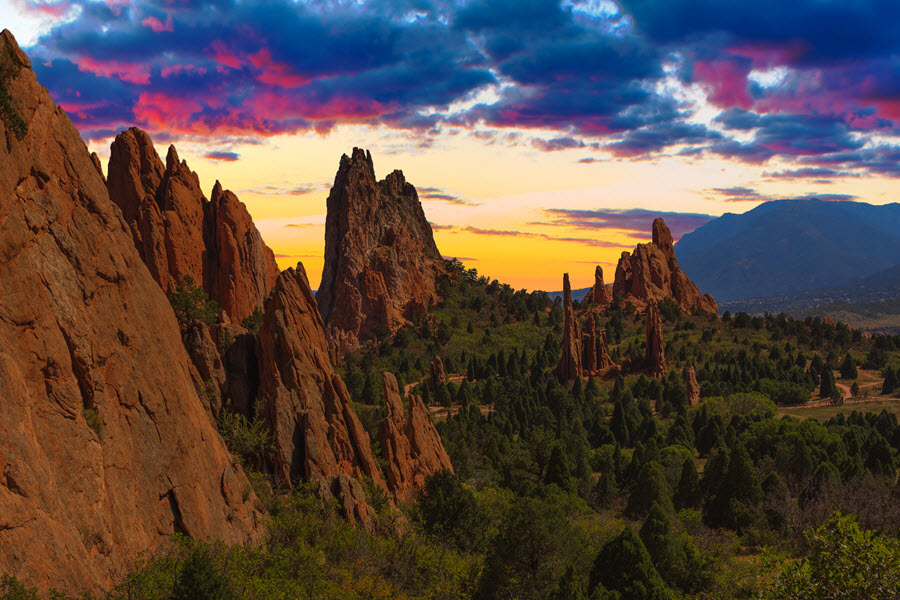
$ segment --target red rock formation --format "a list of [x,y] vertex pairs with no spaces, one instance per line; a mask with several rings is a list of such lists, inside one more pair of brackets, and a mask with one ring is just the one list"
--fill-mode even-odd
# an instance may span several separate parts
[[[380,487],[385,487],[381,472],[372,454],[369,437],[352,408],[349,394],[340,376],[333,372],[329,357],[323,324],[303,266],[299,263],[297,268],[284,270],[279,276],[266,307],[259,338],[259,399],[275,439],[274,467],[276,478],[286,486],[298,480],[317,482],[322,489],[337,489],[334,478],[343,474],[353,478],[368,476]],[[367,519],[368,511],[346,498],[339,498],[342,503],[356,508],[347,517]]]
[[607,305],[612,299],[612,292],[604,283],[603,272],[602,267],[598,265],[595,269],[595,282],[592,288],[586,294],[584,298],[584,304],[591,304],[601,306]]
[[442,360],[437,354],[429,364],[429,376],[428,385],[431,390],[435,390],[439,384],[446,382],[446,377]]
[[564,273],[563,293],[564,323],[562,345],[562,352],[557,371],[559,378],[564,382],[572,381],[581,374],[582,367],[581,348],[581,331],[573,309],[569,276]]
[[256,515],[248,482],[205,413],[190,376],[189,362],[172,309],[135,249],[132,237],[75,127],[37,81],[28,61],[7,30],[0,37],[0,72],[10,69],[2,82],[11,106],[27,125],[27,131],[14,129],[0,117],[0,388],[0,572],[15,574],[27,585],[73,592],[109,588],[130,569],[139,552],[152,551],[171,534],[179,530],[197,538],[218,538],[230,543],[247,543],[256,533]]
[[666,298],[671,298],[684,310],[689,312],[698,311],[715,316],[719,310],[714,299],[710,294],[702,295],[696,285],[690,281],[677,264],[671,232],[660,217],[653,221],[653,233],[652,242],[648,244],[638,244],[633,254],[623,252],[617,266],[613,291],[613,295],[636,301],[640,304],[660,301]]
[[383,376],[383,394],[385,402],[386,417],[379,427],[379,438],[383,457],[386,463],[386,477],[390,490],[398,500],[409,501],[413,499],[412,493],[423,487],[426,477],[441,470],[454,470],[438,434],[431,421],[429,414],[420,397],[413,395],[409,396],[409,414],[404,426],[404,408],[397,381],[393,374],[385,372]]
[[201,191],[198,177],[178,155],[174,147],[170,146],[164,168],[149,136],[138,128],[132,128],[117,135],[111,147],[108,186],[110,196],[120,207],[142,258],[161,287],[169,294],[186,274],[192,276],[227,313],[231,321],[238,323],[262,305],[265,296],[273,286],[278,270],[272,251],[266,246],[245,207],[230,191],[224,191],[217,181],[209,202]]
[[687,393],[687,397],[690,405],[695,405],[700,403],[700,387],[697,380],[694,366],[690,366],[684,370],[684,381]]
[[205,210],[207,263],[205,271],[204,286],[212,299],[216,300],[234,322],[239,323],[257,308],[262,309],[263,300],[274,285],[279,272],[272,250],[266,245],[251,218],[245,206],[231,191],[224,190],[217,180],[212,192],[210,201]]
[[226,390],[226,373],[219,350],[207,326],[203,325],[195,325],[188,328],[182,337],[183,342],[196,372],[194,378],[196,388],[209,413],[214,417],[218,417],[223,407]]
[[395,171],[380,183],[376,181],[371,154],[355,147],[351,157],[343,156],[327,204],[325,253],[322,280],[316,295],[335,356],[357,346],[360,340],[378,331],[395,331],[412,317],[423,313],[436,301],[435,280],[445,269],[414,187],[405,180],[401,171]]
[[660,377],[667,371],[667,365],[664,353],[662,326],[658,307],[655,303],[651,303],[647,306],[646,319],[646,339],[645,360],[653,377]]
[[592,313],[588,315],[587,325],[582,334],[582,363],[585,376],[596,374],[600,374],[612,367],[616,366],[608,354],[606,340],[606,331],[603,329],[597,330]]

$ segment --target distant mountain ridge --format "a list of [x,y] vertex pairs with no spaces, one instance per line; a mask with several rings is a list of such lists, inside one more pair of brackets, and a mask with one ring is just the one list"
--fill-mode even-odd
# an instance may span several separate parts
[[828,202],[815,199],[770,201],[744,214],[726,214],[683,236],[675,247],[683,270],[704,290],[708,291],[720,301],[755,298],[850,284],[900,263],[900,204],[895,203],[879,206],[858,202]]

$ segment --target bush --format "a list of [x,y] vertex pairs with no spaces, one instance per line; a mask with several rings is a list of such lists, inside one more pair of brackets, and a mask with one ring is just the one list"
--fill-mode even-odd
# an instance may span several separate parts
[[836,514],[816,530],[806,534],[810,549],[810,556],[800,561],[787,563],[769,585],[762,596],[767,600],[789,598],[793,600],[822,600],[843,599],[892,600],[900,597],[900,543],[896,539],[880,537],[869,531],[862,531],[853,517]]
[[226,409],[221,412],[218,418],[218,428],[228,448],[243,464],[259,468],[270,458],[274,447],[274,442],[271,431],[261,419],[257,418],[251,421],[243,415]]
[[258,307],[256,307],[251,315],[242,319],[241,326],[243,327],[255,335],[258,335],[263,321],[263,311]]
[[82,413],[88,426],[99,436],[104,428],[104,424],[96,408],[84,408]]
[[196,285],[192,276],[186,274],[177,285],[175,290],[170,299],[176,317],[182,326],[189,327],[200,324],[212,325],[215,321],[220,308],[215,301],[209,300],[207,293],[203,288]]

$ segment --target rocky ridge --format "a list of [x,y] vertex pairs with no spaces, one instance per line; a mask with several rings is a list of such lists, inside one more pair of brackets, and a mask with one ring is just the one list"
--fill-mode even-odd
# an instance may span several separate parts
[[381,181],[377,181],[370,152],[354,147],[351,157],[343,156],[327,201],[324,267],[317,298],[334,357],[356,347],[360,340],[376,334],[393,332],[427,310],[437,299],[435,283],[443,271],[443,263],[414,186],[408,183],[401,171],[394,171]]
[[197,175],[179,157],[173,145],[169,148],[164,166],[149,135],[135,127],[119,133],[111,147],[107,183],[110,197],[121,209],[139,253],[157,281],[166,293],[171,293],[185,275],[191,276],[227,314],[230,320],[238,323],[262,306],[263,300],[274,284],[278,271],[272,251],[264,243],[245,206],[235,195],[216,182],[209,201],[203,194]]
[[189,372],[189,362],[171,306],[139,254],[122,212],[112,203],[102,177],[73,124],[38,83],[28,60],[7,30],[0,34],[3,85],[17,120],[0,119],[0,329],[0,561],[0,571],[17,574],[21,581],[45,591],[52,587],[65,591],[97,590],[110,587],[140,553],[155,548],[174,532],[233,543],[250,543],[257,534],[257,514],[249,484],[205,412]]
[[718,315],[718,308],[715,300],[710,294],[702,295],[697,287],[684,273],[678,265],[675,255],[673,239],[670,231],[661,218],[653,220],[651,244],[638,244],[633,253],[623,252],[616,269],[612,293],[641,306],[668,298],[672,299],[684,310],[688,312],[696,311],[711,315]]

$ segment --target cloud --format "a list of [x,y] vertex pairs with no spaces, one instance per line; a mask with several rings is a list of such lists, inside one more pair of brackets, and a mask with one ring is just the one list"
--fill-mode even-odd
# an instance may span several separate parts
[[330,187],[331,183],[324,183],[316,184],[313,183],[309,184],[301,184],[293,186],[274,185],[272,184],[264,185],[253,188],[242,190],[238,193],[245,193],[264,196],[282,196],[286,195],[295,196],[303,196],[322,191]]
[[466,206],[478,206],[481,204],[463,198],[440,188],[432,187],[418,187],[417,192],[420,200],[429,201],[441,201],[455,205]]
[[551,208],[544,211],[552,220],[545,224],[557,226],[567,226],[585,230],[615,230],[629,232],[650,232],[653,220],[657,218],[663,218],[676,240],[685,234],[716,218],[709,214],[656,211],[644,209],[606,209],[584,210]]
[[461,261],[477,261],[480,259],[470,257],[458,256],[442,255],[442,258],[446,260],[453,260],[455,259]]
[[235,152],[227,151],[211,151],[204,154],[205,158],[212,160],[219,161],[225,161],[229,162],[238,161],[241,155]]
[[593,247],[612,248],[628,248],[630,247],[617,242],[585,238],[561,237],[542,233],[507,230],[485,229],[471,226],[453,228],[456,231],[470,233],[477,235],[497,237],[509,237],[539,239],[550,241],[565,242],[571,242]]
[[583,148],[587,146],[583,140],[570,137],[560,137],[556,138],[548,139],[535,138],[531,140],[532,146],[542,151],[547,152],[580,148]]
[[716,199],[726,202],[767,202],[783,200],[801,200],[814,198],[824,201],[831,201],[836,202],[857,200],[858,196],[847,194],[823,193],[812,193],[804,195],[791,197],[782,197],[763,194],[750,188],[739,186],[734,187],[720,188],[713,188],[707,192],[719,197]]

